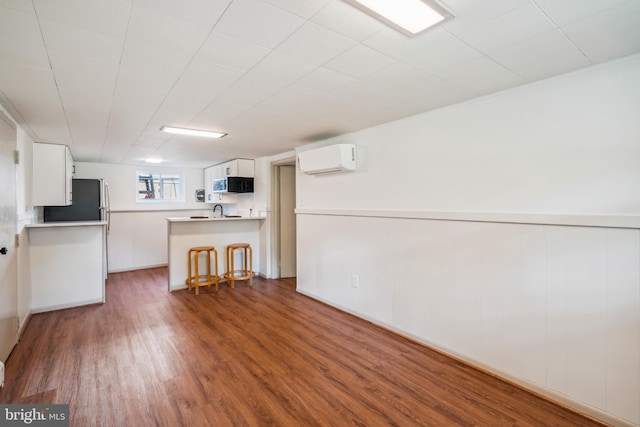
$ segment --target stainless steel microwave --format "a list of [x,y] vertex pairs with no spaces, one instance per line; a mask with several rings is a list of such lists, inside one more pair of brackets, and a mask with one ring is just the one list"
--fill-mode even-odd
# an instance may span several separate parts
[[213,189],[212,189],[214,193],[253,193],[254,189],[254,178],[240,177],[225,177],[227,178],[214,179],[213,182]]

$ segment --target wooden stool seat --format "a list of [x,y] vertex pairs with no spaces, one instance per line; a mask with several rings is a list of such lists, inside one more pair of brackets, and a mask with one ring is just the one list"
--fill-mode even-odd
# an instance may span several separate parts
[[[252,288],[252,279],[255,274],[252,270],[252,261],[253,257],[251,245],[247,243],[233,243],[226,246],[226,270],[224,274],[225,279],[230,283],[231,288],[235,288],[235,280],[249,280],[249,284]],[[234,253],[235,250],[241,250],[243,254],[243,259],[244,261],[242,269],[235,269]]]
[[[190,292],[194,286],[196,295],[199,295],[199,287],[215,285],[217,292],[219,289],[219,284],[220,278],[218,274],[218,267],[217,252],[214,246],[199,246],[190,248],[188,252],[188,277],[185,282],[189,289]],[[206,274],[200,274],[199,263],[199,258],[201,253],[206,253]],[[211,274],[211,254],[213,254],[214,262],[214,274]],[[192,271],[192,257],[194,266]]]

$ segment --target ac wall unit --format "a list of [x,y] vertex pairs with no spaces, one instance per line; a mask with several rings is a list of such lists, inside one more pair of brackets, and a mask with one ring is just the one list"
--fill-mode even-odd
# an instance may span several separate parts
[[298,160],[301,171],[307,174],[317,174],[334,172],[351,171],[356,170],[356,144],[336,144],[298,153]]

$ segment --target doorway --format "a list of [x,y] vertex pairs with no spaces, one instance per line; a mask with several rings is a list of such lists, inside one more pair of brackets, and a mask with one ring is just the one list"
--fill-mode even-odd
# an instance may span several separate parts
[[295,278],[297,274],[296,235],[296,218],[295,214],[296,202],[296,171],[295,158],[283,161],[272,165],[274,221],[273,222],[273,242],[272,251],[273,255],[272,266],[273,278]]

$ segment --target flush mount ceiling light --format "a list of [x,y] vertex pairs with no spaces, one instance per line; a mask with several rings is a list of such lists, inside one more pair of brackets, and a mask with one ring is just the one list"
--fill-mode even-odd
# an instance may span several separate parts
[[221,138],[228,134],[225,133],[208,131],[196,130],[192,129],[163,126],[160,130],[164,132],[176,134],[196,136],[214,138]]
[[415,36],[440,22],[453,16],[450,12],[433,0],[344,0],[347,2],[369,14],[388,25],[411,37]]
[[159,164],[163,162],[163,160],[162,159],[156,158],[148,158],[144,161],[148,163]]

